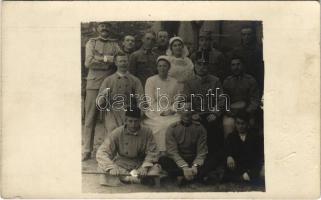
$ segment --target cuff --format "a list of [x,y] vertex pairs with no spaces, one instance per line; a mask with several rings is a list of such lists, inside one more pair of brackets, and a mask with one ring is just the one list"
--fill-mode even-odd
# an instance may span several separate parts
[[176,162],[177,166],[181,168],[187,166],[188,167],[189,166],[185,161],[181,159],[182,160],[177,160]]
[[144,167],[152,167],[153,165],[153,163],[147,161],[143,163],[142,166],[142,167],[146,168]]
[[196,159],[193,161],[193,165],[197,165],[202,166],[204,164],[204,160],[202,159]]

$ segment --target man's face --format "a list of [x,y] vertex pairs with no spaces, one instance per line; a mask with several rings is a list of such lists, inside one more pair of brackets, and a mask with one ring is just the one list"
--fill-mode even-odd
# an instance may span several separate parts
[[210,49],[211,45],[211,40],[208,38],[204,37],[200,37],[199,40],[199,48],[202,50]]
[[243,68],[242,63],[240,59],[233,59],[231,62],[231,70],[234,76],[235,74],[236,76],[241,74],[243,72]]
[[125,123],[125,124],[127,128],[130,132],[137,132],[140,128],[140,119],[138,118],[130,117],[126,116]]
[[202,76],[206,76],[204,75],[208,74],[208,67],[209,67],[208,63],[200,62],[197,61],[195,64],[195,71],[197,75]]
[[149,49],[150,49],[154,46],[155,40],[155,36],[151,33],[146,33],[143,38],[142,40],[144,48]]
[[128,57],[126,56],[117,56],[115,62],[115,63],[117,67],[118,71],[125,73],[128,69]]
[[129,36],[125,36],[123,43],[124,48],[127,50],[132,50],[134,48],[135,44],[135,38],[133,36],[127,35]]
[[242,40],[243,44],[247,45],[251,43],[253,35],[253,32],[251,28],[245,28],[241,30],[241,32]]
[[246,133],[247,131],[248,125],[246,121],[242,119],[236,118],[235,125],[237,132],[243,134],[241,133]]
[[169,40],[168,35],[169,34],[165,31],[162,31],[158,32],[158,34],[157,41],[160,46],[167,46],[168,44],[168,38]]
[[97,28],[97,30],[100,35],[100,36],[105,38],[109,36],[109,28],[107,24],[101,23],[103,24],[99,24]]
[[173,54],[174,55],[178,57],[182,56],[183,48],[183,43],[180,41],[177,40],[173,42],[171,46]]

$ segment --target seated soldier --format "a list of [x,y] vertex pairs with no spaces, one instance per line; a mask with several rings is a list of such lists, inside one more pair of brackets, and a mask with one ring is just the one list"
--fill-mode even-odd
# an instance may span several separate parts
[[125,125],[119,127],[113,130],[103,143],[98,149],[96,157],[100,171],[107,173],[102,175],[100,183],[102,185],[108,185],[108,179],[113,179],[113,181],[116,177],[119,183],[119,179],[124,182],[139,183],[150,182],[153,180],[150,176],[157,176],[160,171],[160,166],[156,163],[158,159],[158,150],[151,130],[140,125],[141,112],[138,107],[128,108],[125,115]]
[[217,165],[216,161],[211,157],[207,157],[208,152],[207,145],[207,136],[206,131],[202,125],[198,122],[192,121],[192,111],[181,111],[181,120],[172,124],[167,130],[166,135],[166,156],[160,157],[159,162],[163,169],[167,172],[170,177],[176,177],[179,185],[180,185],[185,181],[191,181],[195,179],[203,181],[208,181],[208,175],[211,170]]
[[260,170],[261,170],[264,157],[263,154],[263,141],[259,134],[256,134],[252,132],[249,132],[249,118],[247,112],[243,112],[238,114],[235,118],[236,131],[228,135],[226,142],[226,170],[224,178],[227,181],[246,181],[248,182],[257,180],[260,175]]
[[243,63],[240,57],[233,57],[231,60],[231,67],[232,75],[226,78],[223,83],[223,87],[224,91],[230,98],[230,112],[227,112],[223,118],[223,122],[224,134],[225,138],[233,131],[235,127],[235,123],[234,116],[239,112],[247,112],[250,116],[250,124],[253,129],[255,123],[255,119],[257,119],[258,110],[260,102],[259,96],[259,92],[257,82],[252,76],[244,72]]

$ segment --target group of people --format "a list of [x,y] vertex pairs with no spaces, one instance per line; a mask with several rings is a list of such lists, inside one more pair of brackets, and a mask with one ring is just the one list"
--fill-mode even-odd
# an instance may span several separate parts
[[150,30],[143,35],[141,48],[135,51],[135,37],[131,35],[125,35],[120,46],[117,40],[109,38],[109,23],[98,23],[97,29],[99,37],[91,39],[87,42],[85,64],[89,70],[87,78],[85,106],[85,119],[82,161],[90,159],[93,148],[93,142],[98,111],[103,110],[105,114],[104,123],[106,139],[97,150],[96,158],[100,171],[104,173],[101,179],[101,185],[108,185],[108,179],[116,178],[124,182],[140,183],[149,182],[150,178],[164,172],[171,177],[175,177],[179,183],[197,180],[208,183],[212,179],[218,180],[251,182],[259,179],[264,160],[263,151],[263,138],[259,131],[262,127],[260,120],[260,102],[263,92],[263,62],[260,50],[253,42],[253,29],[247,26],[241,30],[242,38],[241,46],[234,48],[230,55],[225,55],[218,50],[212,47],[211,35],[207,32],[200,32],[199,37],[199,47],[197,51],[190,53],[181,37],[175,36],[169,39],[169,34],[165,31],[160,31],[156,34]]

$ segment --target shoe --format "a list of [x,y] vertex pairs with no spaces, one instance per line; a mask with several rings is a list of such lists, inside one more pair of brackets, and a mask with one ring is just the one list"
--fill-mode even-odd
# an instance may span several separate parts
[[83,153],[82,156],[82,161],[85,161],[90,159],[91,157],[91,153],[89,152],[85,153]]

